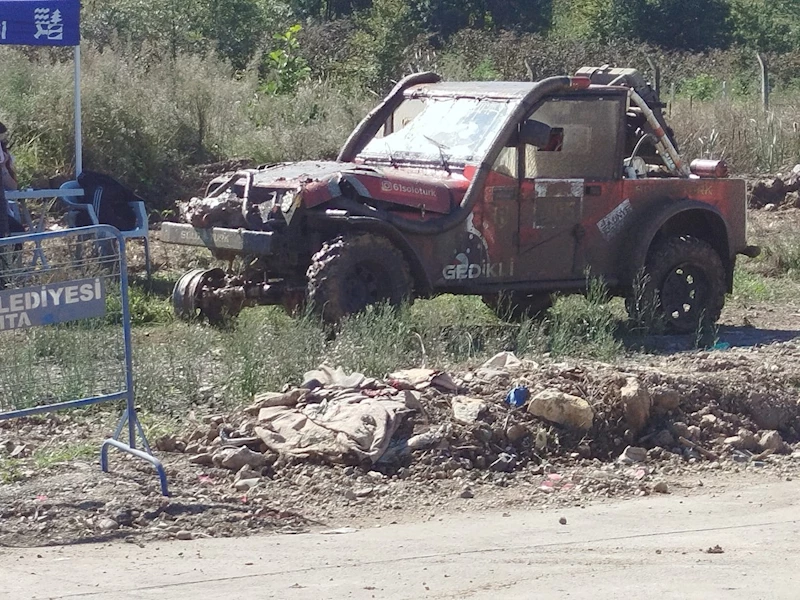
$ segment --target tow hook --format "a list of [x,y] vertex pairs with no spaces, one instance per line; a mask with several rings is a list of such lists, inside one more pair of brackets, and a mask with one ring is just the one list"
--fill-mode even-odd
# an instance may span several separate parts
[[761,254],[761,247],[753,245],[749,245],[742,249],[738,253],[746,256],[750,258],[755,258]]

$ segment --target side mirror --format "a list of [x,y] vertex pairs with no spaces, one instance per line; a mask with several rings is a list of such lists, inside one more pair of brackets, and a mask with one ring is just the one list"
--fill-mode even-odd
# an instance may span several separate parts
[[551,127],[539,121],[533,120],[527,120],[520,126],[519,141],[525,145],[530,145],[540,149],[547,147],[551,139]]

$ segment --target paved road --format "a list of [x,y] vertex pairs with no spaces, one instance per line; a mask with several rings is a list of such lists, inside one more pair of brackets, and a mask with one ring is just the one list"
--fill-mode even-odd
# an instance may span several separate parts
[[[605,505],[554,511],[517,511],[505,514],[477,513],[449,516],[430,522],[387,526],[340,534],[267,535],[241,539],[211,539],[154,543],[143,548],[123,543],[31,549],[0,549],[0,598],[14,600],[45,599],[127,600],[161,598],[177,600],[274,598],[296,600],[396,598],[400,599],[635,598],[771,599],[800,597],[800,512],[800,482],[785,482],[711,496],[657,496]],[[704,551],[717,544],[725,551],[719,555]],[[567,518],[567,525],[559,525],[561,515]]]

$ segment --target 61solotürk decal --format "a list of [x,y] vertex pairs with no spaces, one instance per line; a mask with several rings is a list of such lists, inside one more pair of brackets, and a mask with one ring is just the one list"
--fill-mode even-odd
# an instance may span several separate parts
[[55,283],[29,288],[0,291],[0,331],[25,328],[34,326],[47,325],[95,317],[103,316],[106,309],[102,283],[98,278]]

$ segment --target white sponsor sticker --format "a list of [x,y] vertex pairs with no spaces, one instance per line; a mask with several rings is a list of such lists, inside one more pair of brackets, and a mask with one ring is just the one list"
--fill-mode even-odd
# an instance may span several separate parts
[[629,199],[625,199],[622,203],[617,206],[596,224],[601,234],[606,241],[609,241],[615,237],[622,228],[627,218],[633,211],[632,206]]

